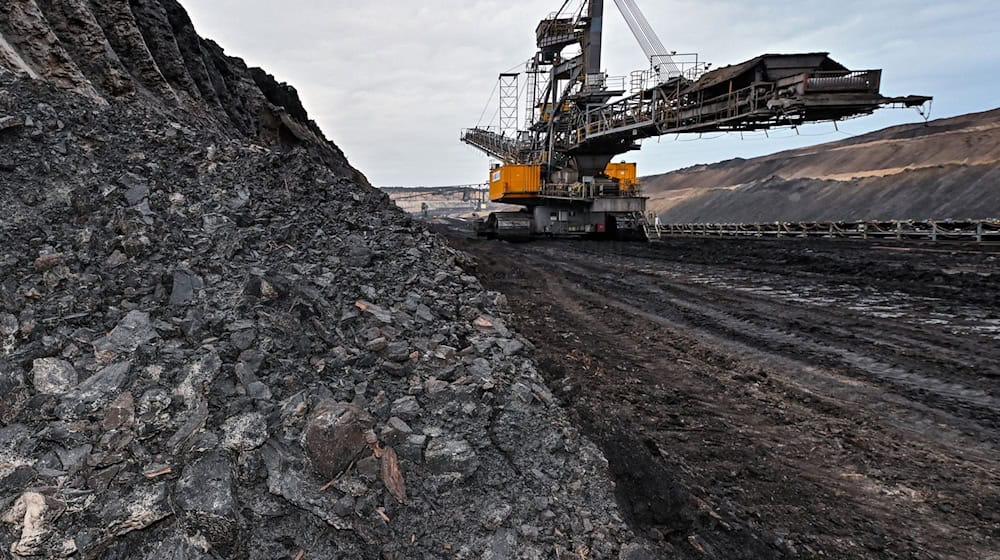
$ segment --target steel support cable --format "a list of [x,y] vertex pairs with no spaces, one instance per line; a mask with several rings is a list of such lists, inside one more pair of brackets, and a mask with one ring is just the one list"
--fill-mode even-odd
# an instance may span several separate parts
[[[645,22],[649,32],[655,40],[654,50],[657,54],[654,55],[656,65],[661,66],[665,66],[668,72],[680,73],[680,70],[673,60],[671,56],[656,36],[654,31],[650,28],[648,28],[649,23]],[[653,57],[651,57],[651,62],[653,62]]]
[[679,68],[675,64],[639,7],[635,4],[634,0],[615,0],[616,5],[645,53],[652,63],[656,58],[671,72],[679,72]]
[[503,72],[504,73],[512,73],[516,70],[520,69],[524,67],[534,59],[532,57],[528,59],[515,65]]
[[570,0],[564,0],[564,2],[556,13],[554,18],[552,19],[558,19],[562,12],[566,7],[569,4]]
[[648,58],[652,58],[654,55],[663,54],[657,51],[654,42],[649,36],[648,30],[642,26],[639,19],[633,11],[633,6],[629,4],[624,0],[615,0],[625,18]]
[[641,28],[643,28],[655,52],[655,55],[659,57],[661,63],[667,66],[668,71],[673,72],[679,72],[679,68],[675,64],[666,49],[642,12],[633,0],[624,0],[631,5],[635,17]]
[[498,106],[495,111],[489,122],[488,127],[492,125],[496,122],[500,111],[500,107]]
[[[496,94],[499,87],[499,80],[497,80],[494,85],[493,91],[491,93],[489,98],[485,104],[479,120],[476,127],[478,128],[481,124],[484,117],[489,106],[493,100],[494,95]],[[522,67],[533,59],[529,58],[527,61],[519,63],[502,73],[510,73]],[[494,113],[494,118],[497,116]],[[498,108],[497,112],[499,112]]]
[[554,24],[555,20],[557,20],[570,1],[571,0],[564,0],[562,5],[552,18],[548,20],[545,29],[547,33]]
[[634,0],[623,0],[630,8],[636,20],[644,31],[655,51],[659,54],[667,54],[667,51],[645,16]]
[[615,0],[616,5],[636,39],[640,44],[640,46],[648,58],[653,55],[652,46],[645,35],[638,27],[638,25],[628,7],[625,5],[624,0]]
[[494,96],[499,86],[499,79],[495,84],[493,90],[490,95],[483,109],[479,120],[477,123],[476,128],[479,128],[491,102],[492,102]]

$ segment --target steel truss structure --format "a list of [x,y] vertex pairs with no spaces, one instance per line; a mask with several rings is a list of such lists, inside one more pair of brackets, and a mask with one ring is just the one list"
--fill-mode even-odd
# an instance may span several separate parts
[[462,131],[461,140],[502,162],[490,169],[490,197],[492,201],[521,205],[531,214],[529,229],[532,235],[595,234],[621,234],[625,228],[642,235],[635,227],[645,222],[646,200],[636,179],[634,164],[611,162],[616,156],[639,148],[643,139],[675,134],[748,131],[797,126],[810,122],[835,121],[869,114],[884,106],[922,107],[932,99],[924,96],[884,97],[880,92],[882,70],[851,70],[822,53],[764,55],[738,65],[712,70],[695,56],[668,53],[634,0],[614,0],[650,62],[649,70],[633,72],[629,79],[608,77],[601,68],[604,0],[584,0],[577,13],[562,13],[568,4],[539,23],[536,29],[536,54],[526,66],[525,127],[518,131],[518,74],[500,74],[500,129],[477,127]]
[[515,73],[505,73],[499,75],[500,103],[499,113],[500,123],[500,134],[504,136],[515,136],[518,130],[519,120],[518,112],[519,108],[519,74]]

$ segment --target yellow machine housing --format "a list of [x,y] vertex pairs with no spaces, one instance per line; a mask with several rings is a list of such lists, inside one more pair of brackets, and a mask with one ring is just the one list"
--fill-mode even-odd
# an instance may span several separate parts
[[619,163],[612,163],[608,164],[605,173],[608,177],[619,180],[621,189],[628,191],[633,190],[637,184],[637,168],[636,163],[631,163],[621,162]]
[[[554,104],[550,103],[540,103],[535,107],[540,111],[539,118],[539,122],[547,122],[552,119]],[[562,105],[562,110],[565,114],[571,111],[571,104],[567,102]]]
[[[510,202],[523,204],[525,200],[537,198],[540,194],[542,183],[540,165],[511,165],[496,165],[491,169],[489,181],[489,192],[490,200],[494,202]],[[619,162],[621,163],[610,163],[604,172],[608,177],[618,180],[622,191],[628,192],[635,191],[637,184],[637,167],[635,163]]]
[[506,201],[513,199],[524,199],[537,197],[541,188],[541,165],[504,165],[494,167],[491,171],[489,183],[490,199],[495,202]]

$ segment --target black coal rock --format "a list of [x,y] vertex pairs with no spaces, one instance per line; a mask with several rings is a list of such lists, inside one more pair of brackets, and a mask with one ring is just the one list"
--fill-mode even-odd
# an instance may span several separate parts
[[[616,554],[636,539],[619,515],[603,455],[573,429],[504,319],[503,301],[458,267],[466,258],[396,209],[309,120],[293,88],[224,54],[220,46],[199,37],[176,0],[51,0],[44,2],[0,2],[0,237],[0,544],[14,557],[142,559],[259,558],[327,558],[550,557],[554,550]],[[10,53],[39,70],[37,80],[12,63]],[[507,503],[500,518],[486,514]]]

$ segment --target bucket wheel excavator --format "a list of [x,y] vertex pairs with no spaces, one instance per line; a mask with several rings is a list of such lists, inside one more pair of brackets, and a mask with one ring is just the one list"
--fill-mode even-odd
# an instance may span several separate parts
[[[618,156],[639,148],[640,140],[670,134],[753,131],[859,117],[884,107],[912,107],[922,111],[933,99],[925,96],[885,97],[880,92],[881,70],[851,70],[833,60],[828,53],[766,54],[736,65],[714,69],[691,54],[668,53],[634,0],[614,0],[651,65],[626,77],[610,77],[601,70],[604,0],[583,0],[577,9],[567,10],[571,0],[566,0],[559,11],[542,20],[536,28],[537,51],[522,72],[500,74],[500,127],[474,127],[462,131],[461,140],[499,161],[490,167],[489,195],[492,202],[522,206],[522,211],[493,213],[478,226],[480,235],[506,239],[522,239],[540,236],[583,236],[645,239],[649,235],[645,202],[634,163],[612,162]],[[518,127],[521,106],[527,108],[523,130]]]

